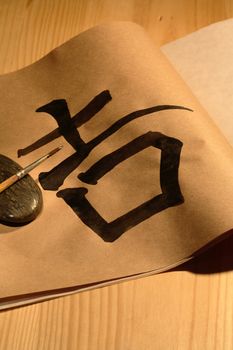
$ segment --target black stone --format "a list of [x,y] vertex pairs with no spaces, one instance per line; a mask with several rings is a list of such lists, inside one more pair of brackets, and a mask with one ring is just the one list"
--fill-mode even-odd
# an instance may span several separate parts
[[[30,175],[26,175],[26,176],[15,183],[0,194],[0,223],[8,225],[22,225],[27,223],[33,220],[37,217],[40,212],[42,208],[42,194],[40,189],[36,183]],[[18,164],[7,157],[3,155],[0,155],[0,183],[22,169]]]

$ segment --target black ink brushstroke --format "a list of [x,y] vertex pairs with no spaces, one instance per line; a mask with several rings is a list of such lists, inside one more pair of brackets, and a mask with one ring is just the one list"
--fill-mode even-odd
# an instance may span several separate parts
[[144,109],[138,110],[127,115],[118,120],[103,132],[93,139],[87,143],[90,147],[95,147],[107,138],[112,135],[125,125],[134,120],[144,116],[150,114],[165,110],[176,109],[186,110],[192,112],[193,112],[193,110],[186,107],[175,105],[156,105],[158,106],[154,106]]
[[[181,109],[185,110],[192,111],[191,109],[181,106],[171,105],[159,105],[133,112],[123,117],[114,123],[108,128],[96,137],[85,144],[86,143],[81,144],[79,148],[77,148],[77,154],[74,154],[65,160],[49,171],[41,173],[39,177],[40,182],[43,189],[48,190],[57,190],[64,182],[66,178],[75,168],[75,163],[77,167],[89,154],[93,149],[103,141],[116,132],[125,125],[132,121],[145,115],[165,110],[174,109]],[[61,124],[60,128],[63,135],[66,135],[66,139],[69,140],[70,135],[65,128],[63,129]],[[75,159],[75,162],[73,162],[69,165],[68,159]]]
[[54,100],[47,104],[37,109],[37,112],[44,112],[49,114],[53,116],[57,123],[59,128],[59,132],[74,149],[77,150],[85,145],[84,141],[81,138],[79,132],[78,132],[73,120],[72,119],[68,108],[66,100],[62,99],[58,100]]
[[[155,146],[155,140],[157,140],[157,137],[155,138],[156,135],[163,135],[157,132],[150,131],[142,135],[141,135],[123,146],[105,156],[98,161],[93,165],[84,173],[79,173],[78,178],[83,182],[89,184],[96,185],[98,180],[120,163],[125,160],[137,153],[148,147],[152,145],[156,147],[160,148],[158,142]],[[165,152],[165,150],[162,151]]]
[[[99,94],[92,99],[84,108],[71,118],[74,125],[77,128],[84,124],[88,121],[104,107],[112,98],[108,90],[104,90]],[[56,129],[47,134],[36,141],[32,144],[22,149],[18,149],[18,157],[29,154],[31,152],[47,144],[52,141],[61,136],[59,128]],[[35,111],[38,111],[44,107],[40,107]]]
[[56,166],[49,171],[47,172],[41,172],[39,175],[39,181],[43,189],[56,191],[63,183],[67,176],[73,172],[87,156],[88,154],[88,150],[87,153],[83,152],[81,154],[77,152],[73,153],[72,155],[68,157]]
[[80,174],[81,178],[90,183],[94,183],[121,162],[129,158],[135,154],[151,146],[161,149],[160,178],[160,184],[162,193],[145,202],[132,210],[109,223],[100,216],[100,215],[87,199],[86,195],[88,191],[86,188],[69,188],[62,190],[57,193],[57,197],[62,198],[72,209],[80,219],[106,242],[112,242],[121,236],[125,232],[154,215],[159,212],[169,207],[183,203],[184,199],[181,192],[178,180],[178,173],[181,149],[183,144],[179,140],[162,134],[157,132],[148,132],[125,145],[109,155],[104,157],[88,170],[86,173]]

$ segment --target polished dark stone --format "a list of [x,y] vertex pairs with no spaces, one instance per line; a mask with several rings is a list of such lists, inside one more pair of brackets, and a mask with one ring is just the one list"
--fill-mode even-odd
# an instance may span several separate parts
[[[42,208],[42,194],[40,189],[36,183],[30,175],[26,175],[26,176],[11,186],[0,194],[0,222],[4,224],[11,225],[22,225],[27,223],[33,220],[37,217],[40,212]],[[4,181],[7,178],[14,174],[18,171],[22,169],[18,164],[7,157],[0,154],[0,182]]]

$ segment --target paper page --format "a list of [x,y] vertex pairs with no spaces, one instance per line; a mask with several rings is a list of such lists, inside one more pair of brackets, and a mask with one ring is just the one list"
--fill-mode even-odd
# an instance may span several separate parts
[[143,29],[133,23],[115,23],[97,27],[81,34],[29,67],[0,77],[1,94],[0,110],[1,114],[0,133],[1,153],[17,161],[17,150],[22,155],[18,161],[24,166],[63,142],[64,149],[31,173],[34,178],[43,173],[41,180],[44,202],[43,211],[37,219],[26,226],[10,228],[4,225],[0,226],[1,263],[0,276],[0,299],[24,295],[92,284],[107,283],[135,275],[165,270],[190,258],[196,251],[232,228],[233,180],[231,175],[233,170],[232,149],[193,95],[159,50],[152,43]]
[[232,38],[233,26],[233,19],[223,21],[213,24],[175,41],[163,46],[162,50],[169,59],[174,67],[184,79],[203,106],[204,106],[230,143],[233,145],[233,69],[232,61],[233,59],[233,42]]

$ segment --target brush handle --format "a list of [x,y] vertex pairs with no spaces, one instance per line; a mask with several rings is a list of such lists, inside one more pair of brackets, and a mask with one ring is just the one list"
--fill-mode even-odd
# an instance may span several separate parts
[[29,165],[25,168],[18,171],[18,172],[2,182],[1,184],[0,182],[0,193],[7,189],[9,187],[17,181],[22,178],[26,175],[33,169],[60,150],[62,147],[63,146],[59,146],[51,151],[47,154],[43,156]]
[[19,180],[17,179],[19,179],[17,175],[15,175],[17,174],[13,175],[5,180],[1,183],[0,184],[0,193],[7,189],[9,187],[17,181]]

